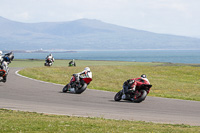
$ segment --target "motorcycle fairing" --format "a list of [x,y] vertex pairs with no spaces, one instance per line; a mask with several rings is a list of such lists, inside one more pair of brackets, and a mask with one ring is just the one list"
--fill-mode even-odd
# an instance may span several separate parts
[[143,89],[147,91],[147,95],[148,94],[152,86],[153,85],[146,84],[142,84],[139,88],[139,89]]
[[92,78],[83,78],[82,80],[86,83],[88,84],[89,83],[92,81]]

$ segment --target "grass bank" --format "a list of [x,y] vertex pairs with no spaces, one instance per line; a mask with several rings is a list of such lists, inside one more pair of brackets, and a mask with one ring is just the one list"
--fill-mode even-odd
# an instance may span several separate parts
[[65,116],[51,115],[36,113],[31,113],[19,111],[16,111],[0,109],[0,132],[4,133],[9,132],[56,132],[79,133],[120,133],[124,132],[129,133],[169,133],[196,133],[200,131],[200,127],[198,126],[181,125],[163,124],[158,124],[138,121],[138,122],[134,121],[130,121],[122,120],[123,121],[115,120],[111,120],[100,118],[87,118],[77,117]]
[[[125,80],[132,78],[138,77],[142,74],[146,74],[149,80],[153,86],[151,90],[149,95],[152,96],[181,99],[188,100],[193,100],[200,101],[200,69],[199,65],[180,64],[164,63],[155,63],[133,62],[106,61],[86,61],[80,60],[76,61],[78,67],[67,67],[69,60],[57,60],[52,67],[44,67],[43,65],[44,61],[35,61],[32,66],[33,68],[28,68],[24,69],[19,73],[25,76],[41,80],[65,85],[70,79],[72,74],[79,72],[83,70],[85,66],[89,66],[93,74],[93,80],[89,86],[90,89],[94,89],[110,91],[116,92],[122,89],[122,85]],[[24,65],[26,63],[16,62],[13,62],[13,66]],[[30,67],[31,65],[25,61],[28,65]]]

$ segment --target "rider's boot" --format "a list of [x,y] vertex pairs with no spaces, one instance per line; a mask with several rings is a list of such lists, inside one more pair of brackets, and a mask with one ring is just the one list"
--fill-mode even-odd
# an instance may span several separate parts
[[125,100],[127,96],[125,95],[127,94],[123,94],[122,97],[123,100]]

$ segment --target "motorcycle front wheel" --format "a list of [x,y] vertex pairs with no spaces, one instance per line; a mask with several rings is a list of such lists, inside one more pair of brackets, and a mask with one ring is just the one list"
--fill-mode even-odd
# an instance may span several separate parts
[[115,95],[114,100],[116,101],[120,101],[122,98],[122,91],[120,91]]
[[63,89],[62,91],[65,93],[65,91],[66,93],[68,89],[68,85],[66,85]]

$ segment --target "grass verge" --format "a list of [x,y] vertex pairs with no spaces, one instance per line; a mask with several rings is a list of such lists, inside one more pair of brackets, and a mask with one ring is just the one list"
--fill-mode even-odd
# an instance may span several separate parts
[[[49,82],[51,82],[65,85],[70,79],[72,74],[79,72],[83,70],[85,66],[89,66],[93,74],[93,80],[89,86],[90,89],[94,89],[110,91],[116,92],[122,89],[122,85],[125,80],[132,78],[138,77],[142,74],[146,74],[149,80],[153,86],[151,90],[149,95],[152,96],[180,99],[187,100],[193,100],[200,101],[200,69],[199,65],[180,64],[164,63],[155,63],[133,62],[106,61],[86,61],[80,60],[76,61],[78,67],[67,67],[67,60],[57,60],[52,67],[44,67],[43,62],[39,61],[34,62],[35,68],[28,68],[24,69],[19,73],[25,76]],[[23,65],[23,63],[19,63],[17,64]],[[14,66],[18,66],[13,63]]]
[[52,115],[38,113],[34,113],[18,111],[14,111],[10,110],[0,109],[0,132],[4,133],[9,132],[60,132],[75,133],[73,132],[82,133],[123,133],[121,132],[131,133],[135,132],[136,133],[142,133],[146,132],[151,133],[186,133],[196,133],[200,131],[200,126],[179,125],[177,124],[174,125],[170,124],[157,124],[149,122],[136,121],[118,120],[114,120],[99,118],[92,118],[74,117],[70,116]]

